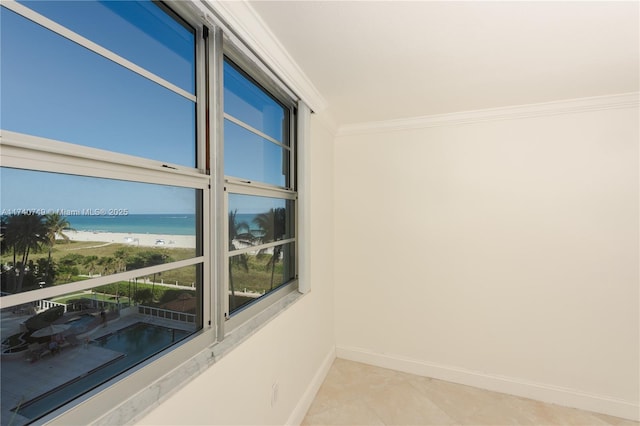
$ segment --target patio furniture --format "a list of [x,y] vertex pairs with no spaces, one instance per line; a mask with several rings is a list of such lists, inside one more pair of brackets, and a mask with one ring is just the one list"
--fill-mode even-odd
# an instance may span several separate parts
[[26,360],[32,363],[42,358],[42,357],[51,353],[49,349],[45,346],[41,344],[37,343],[33,343],[29,345],[29,348],[26,355]]

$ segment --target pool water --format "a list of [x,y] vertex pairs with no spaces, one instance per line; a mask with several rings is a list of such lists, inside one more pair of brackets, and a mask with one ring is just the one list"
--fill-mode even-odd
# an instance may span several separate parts
[[123,353],[121,357],[102,366],[77,379],[45,393],[24,404],[19,410],[19,414],[33,420],[46,414],[98,386],[187,336],[190,332],[139,322],[113,333],[100,338],[90,344]]
[[84,314],[79,317],[66,322],[66,324],[69,324],[70,326],[67,333],[72,334],[78,334],[84,332],[88,326],[96,320],[96,317],[90,314]]

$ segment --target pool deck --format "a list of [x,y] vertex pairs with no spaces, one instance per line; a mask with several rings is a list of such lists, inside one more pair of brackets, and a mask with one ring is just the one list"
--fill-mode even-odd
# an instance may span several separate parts
[[[27,402],[44,393],[79,377],[123,355],[123,353],[114,351],[91,344],[87,345],[82,342],[74,346],[65,347],[58,354],[45,356],[34,362],[27,361],[25,356],[13,358],[2,358],[2,364],[0,372],[1,379],[2,397],[0,401],[0,420],[2,425],[21,425],[31,421],[10,410],[19,404]],[[152,317],[135,314],[122,317],[107,322],[107,327],[100,326],[92,330],[89,334],[89,339],[94,340],[139,322],[143,322],[175,328],[189,330],[186,325],[181,326],[175,322]]]
[[3,361],[1,377],[2,394],[1,407],[2,424],[6,424],[4,419],[10,419],[14,414],[11,409],[38,396],[47,390],[53,389],[86,373],[118,357],[122,354],[93,345],[79,345],[65,348],[58,354],[45,356],[39,360],[32,363],[23,358]]

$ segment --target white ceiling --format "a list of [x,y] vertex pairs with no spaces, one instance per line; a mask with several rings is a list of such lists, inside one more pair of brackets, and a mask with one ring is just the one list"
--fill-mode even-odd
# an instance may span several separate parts
[[329,112],[337,124],[344,124],[376,121],[638,91],[639,87],[639,13],[639,2],[530,2],[324,1],[250,1],[251,5],[328,102]]

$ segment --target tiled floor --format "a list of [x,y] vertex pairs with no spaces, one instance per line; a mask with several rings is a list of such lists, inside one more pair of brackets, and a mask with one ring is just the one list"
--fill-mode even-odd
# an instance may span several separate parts
[[427,378],[340,359],[336,359],[306,416],[302,425],[508,425],[529,425],[640,426],[637,422],[540,402],[518,397]]

